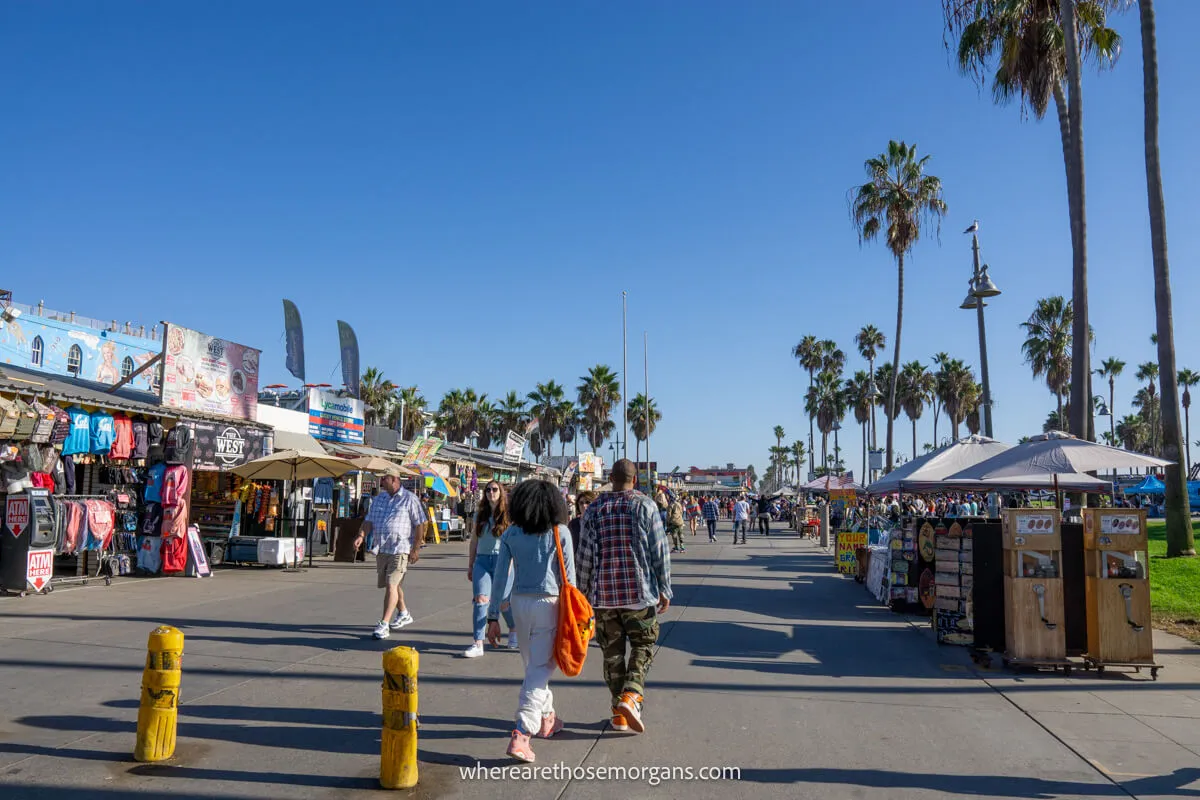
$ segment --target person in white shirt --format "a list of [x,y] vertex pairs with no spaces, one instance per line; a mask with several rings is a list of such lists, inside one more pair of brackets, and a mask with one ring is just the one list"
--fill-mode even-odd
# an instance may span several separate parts
[[750,506],[744,496],[740,496],[734,506],[734,534],[733,543],[738,545],[738,532],[741,531],[741,543],[745,544],[749,523]]

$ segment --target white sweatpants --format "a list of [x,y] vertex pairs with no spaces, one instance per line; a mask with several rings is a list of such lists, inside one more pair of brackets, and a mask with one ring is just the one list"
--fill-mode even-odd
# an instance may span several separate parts
[[553,694],[547,684],[557,667],[554,650],[558,619],[558,596],[551,596],[513,593],[510,597],[516,633],[525,670],[516,717],[517,729],[532,735],[540,730],[543,716],[553,712]]

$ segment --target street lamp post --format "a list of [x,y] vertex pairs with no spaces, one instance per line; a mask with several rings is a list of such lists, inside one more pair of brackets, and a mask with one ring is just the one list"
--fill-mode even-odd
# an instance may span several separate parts
[[[972,229],[973,275],[969,282],[969,289],[967,297],[960,307],[964,309],[976,309],[977,317],[980,357],[984,433],[989,438],[994,438],[992,418],[992,403],[987,356],[986,336],[984,316],[985,298],[997,296],[1001,293],[988,274],[988,264],[981,265],[980,254],[977,232]],[[971,227],[977,229],[977,224]]]

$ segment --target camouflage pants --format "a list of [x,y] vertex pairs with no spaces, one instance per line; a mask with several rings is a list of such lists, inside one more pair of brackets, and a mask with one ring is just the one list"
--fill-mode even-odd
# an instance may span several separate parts
[[683,528],[682,526],[672,526],[667,530],[672,542],[672,546],[680,550],[684,549]]
[[[604,677],[612,696],[612,706],[616,706],[622,693],[627,691],[644,695],[645,680],[653,659],[653,649],[658,639],[659,627],[655,606],[640,610],[614,609],[596,609],[596,637],[604,658],[603,669]],[[628,658],[626,641],[629,645]]]

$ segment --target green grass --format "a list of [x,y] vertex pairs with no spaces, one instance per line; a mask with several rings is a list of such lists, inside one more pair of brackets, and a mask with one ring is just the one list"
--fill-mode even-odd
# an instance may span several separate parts
[[1200,557],[1165,559],[1166,547],[1165,521],[1151,521],[1148,525],[1149,551],[1151,558],[1149,573],[1153,615],[1156,623],[1177,623],[1200,634]]

